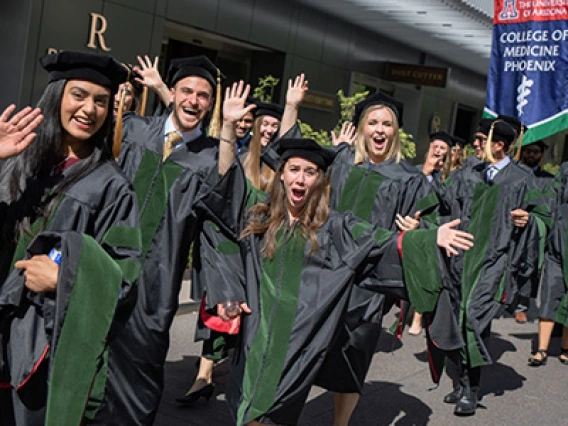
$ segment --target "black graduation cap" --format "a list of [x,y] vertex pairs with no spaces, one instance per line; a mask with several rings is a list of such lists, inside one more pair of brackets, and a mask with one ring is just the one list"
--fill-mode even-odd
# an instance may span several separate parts
[[429,138],[430,136],[430,142],[432,142],[435,140],[440,140],[446,143],[449,147],[453,146],[454,142],[454,138],[448,133],[444,131],[440,131],[436,132],[430,133]]
[[189,57],[172,59],[167,75],[166,81],[169,87],[173,87],[177,81],[189,76],[197,76],[206,79],[214,89],[217,85],[218,78],[223,79],[224,75],[220,71],[206,56],[202,55],[201,56]]
[[49,73],[49,82],[57,81],[63,79],[68,80],[72,79],[89,81],[107,88],[111,89],[112,92],[116,92],[120,83],[126,81],[127,77],[127,71],[123,65],[110,56],[71,51],[64,51],[59,53],[43,55],[40,59],[40,63]]
[[505,145],[505,150],[507,150],[511,144],[517,138],[517,134],[515,129],[507,122],[498,119],[493,122],[490,132],[491,136],[488,140],[488,142],[495,142],[502,141]]
[[476,131],[476,133],[481,133],[485,135],[488,135],[491,127],[491,123],[495,120],[491,118],[482,118],[479,122]]
[[453,141],[453,146],[459,145],[462,149],[467,145],[467,141],[464,139],[458,136],[453,135],[452,137]]
[[402,121],[403,103],[382,92],[378,92],[367,97],[356,105],[354,115],[352,120],[355,126],[358,126],[360,120],[366,110],[370,107],[377,105],[383,105],[390,108],[394,113],[397,119],[400,129],[402,126]]
[[280,160],[284,161],[292,157],[300,157],[312,162],[324,171],[333,163],[335,156],[335,152],[325,148],[320,145],[312,139],[282,139],[278,148],[277,147],[277,152],[280,156]]
[[539,146],[540,148],[543,152],[547,150],[548,149],[548,145],[542,140],[537,140],[523,145],[523,148],[533,145]]
[[132,65],[130,64],[123,64],[127,69],[127,77],[124,82],[128,81],[133,87],[137,95],[141,94],[144,88],[144,86],[137,81],[136,82],[136,78],[138,78],[142,79],[142,76],[134,71]]
[[281,121],[284,109],[281,105],[272,103],[268,103],[262,102],[257,100],[256,104],[256,108],[252,111],[255,118],[265,115],[269,115]]
[[511,125],[517,134],[518,138],[521,134],[526,132],[527,128],[522,122],[515,117],[512,116],[500,115],[496,119],[502,120],[506,122]]

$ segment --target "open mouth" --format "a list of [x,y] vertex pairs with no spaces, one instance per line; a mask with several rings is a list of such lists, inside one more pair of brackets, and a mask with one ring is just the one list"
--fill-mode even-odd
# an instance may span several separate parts
[[297,203],[301,202],[304,198],[307,190],[303,189],[295,188],[291,188],[291,198],[292,202]]
[[375,137],[371,140],[373,140],[374,147],[379,150],[384,148],[386,142],[386,138],[382,137]]
[[81,117],[73,117],[74,122],[79,128],[84,130],[88,130],[93,126],[94,122],[94,121]]
[[197,111],[194,110],[190,108],[182,108],[182,109],[184,116],[190,119],[192,119],[197,118],[198,114]]

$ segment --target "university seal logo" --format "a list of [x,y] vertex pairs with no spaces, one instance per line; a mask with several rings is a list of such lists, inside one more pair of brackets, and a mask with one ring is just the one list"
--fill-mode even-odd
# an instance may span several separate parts
[[499,14],[499,19],[502,20],[513,20],[518,18],[519,14],[517,9],[516,2],[518,0],[505,0],[503,4],[503,8]]

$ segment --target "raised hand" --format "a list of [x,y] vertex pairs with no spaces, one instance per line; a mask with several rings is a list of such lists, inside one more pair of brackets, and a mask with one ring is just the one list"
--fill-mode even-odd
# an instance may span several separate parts
[[474,236],[464,231],[460,231],[452,228],[456,227],[461,223],[461,219],[456,219],[439,227],[437,233],[437,245],[440,247],[445,249],[448,257],[452,255],[458,256],[459,254],[456,249],[460,249],[466,251],[473,247],[473,242]]
[[223,104],[223,121],[234,123],[240,119],[246,114],[254,109],[257,106],[253,104],[245,106],[246,99],[250,91],[250,85],[246,85],[242,80],[237,83],[233,83],[232,87],[226,87],[225,96]]
[[154,63],[146,54],[144,58],[137,56],[140,66],[134,66],[133,70],[142,77],[135,77],[135,80],[139,83],[149,88],[156,93],[160,100],[164,105],[168,105],[170,103],[169,94],[169,89],[163,80],[158,70],[158,62],[159,58],[155,56]]
[[352,145],[356,139],[357,135],[356,131],[356,127],[350,122],[344,122],[337,137],[333,131],[329,132],[331,133],[332,142],[333,146],[337,146],[344,142],[349,143],[347,144]]
[[34,131],[41,122],[43,118],[40,109],[36,108],[26,107],[14,115],[10,118],[11,114],[15,111],[16,106],[12,104],[5,109],[0,116],[0,159],[6,159],[17,155],[24,151],[31,143],[36,136]]
[[294,81],[289,78],[288,84],[288,88],[286,96],[286,104],[293,107],[298,108],[303,101],[306,93],[308,90],[308,82],[305,78],[305,76],[303,73],[295,77]]
[[141,78],[137,77],[135,79],[138,83],[142,84],[152,89],[157,89],[161,87],[164,83],[158,70],[158,64],[159,58],[156,56],[153,63],[151,60],[146,54],[143,58],[137,55],[137,59],[140,65],[140,66],[137,65],[133,67],[134,71],[141,76]]

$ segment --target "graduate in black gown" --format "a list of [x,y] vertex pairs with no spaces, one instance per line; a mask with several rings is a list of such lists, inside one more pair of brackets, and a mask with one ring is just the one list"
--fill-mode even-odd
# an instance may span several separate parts
[[[399,128],[402,121],[402,104],[384,93],[377,93],[366,98],[356,106],[353,122],[356,131],[352,138],[348,138],[349,126],[343,126],[344,137],[335,138],[337,155],[331,168],[331,188],[330,207],[341,212],[351,211],[356,217],[389,230],[410,230],[426,226],[427,220],[435,222],[438,200],[424,175],[413,165],[402,158]],[[365,290],[363,285],[354,288],[350,296],[348,313],[339,337],[330,351],[316,384],[335,392],[335,426],[347,425],[359,398],[381,330],[382,317],[400,297],[395,291],[387,295]],[[403,286],[396,274],[391,278],[367,276],[367,282],[382,282],[385,287],[399,288]],[[396,334],[400,335],[403,322],[402,318]]]
[[476,151],[475,154],[470,156],[465,159],[463,164],[463,168],[473,167],[483,161],[485,155],[484,151],[487,140],[487,138],[490,128],[493,119],[483,118],[478,124],[473,139],[472,145]]
[[538,344],[536,353],[532,354],[528,361],[529,366],[538,367],[547,363],[549,345],[555,323],[563,324],[563,330],[559,360],[568,366],[568,272],[566,262],[568,258],[566,235],[568,231],[568,163],[563,163],[556,177],[557,183],[557,199],[555,203],[554,222],[548,239],[541,290],[541,300],[538,325]]
[[[113,96],[126,74],[123,66],[109,56],[72,52],[42,56],[41,63],[49,73],[49,82],[38,104],[44,115],[43,122],[37,126],[35,141],[23,153],[4,162],[0,175],[1,194],[0,215],[0,425],[74,425],[86,423],[98,408],[104,393],[108,362],[108,348],[127,318],[128,308],[136,299],[135,284],[140,267],[141,236],[138,224],[138,211],[134,191],[113,160],[110,152]],[[0,124],[0,141],[9,129]],[[0,122],[11,122],[4,114]],[[16,129],[25,128],[25,123],[15,125]]]
[[[98,412],[94,423],[107,425],[148,425],[153,423],[162,394],[164,379],[164,365],[169,345],[169,330],[178,306],[178,297],[192,242],[196,241],[203,224],[194,214],[192,207],[202,179],[217,165],[218,140],[207,136],[207,124],[219,96],[217,89],[221,75],[216,66],[204,56],[173,59],[165,81],[170,88],[171,113],[152,117],[126,116],[123,123],[122,140],[118,164],[133,184],[138,199],[142,237],[142,267],[137,294],[138,298],[128,322],[110,348],[109,358],[117,361],[111,364],[104,407]],[[193,253],[200,252],[197,242]]]
[[[343,319],[354,283],[363,284],[376,291],[381,291],[381,282],[363,280],[373,272],[382,273],[402,283],[403,268],[410,297],[433,310],[439,287],[430,293],[423,288],[436,280],[425,277],[424,270],[437,275],[440,262],[446,253],[437,249],[436,244],[450,252],[471,247],[470,235],[450,229],[459,222],[443,226],[438,231],[419,230],[398,234],[364,222],[348,212],[340,213],[329,208],[326,172],[335,155],[312,140],[300,139],[282,140],[278,150],[281,160],[267,197],[247,182],[239,163],[231,164],[235,154],[234,136],[220,146],[219,173],[224,176],[221,181],[204,190],[200,204],[208,216],[239,242],[245,265],[245,287],[233,286],[218,296],[212,291],[209,295],[212,301],[218,302],[218,313],[223,319],[227,317],[223,303],[228,291],[233,293],[231,300],[242,301],[241,308],[246,315],[242,318],[240,340],[233,361],[227,399],[237,425],[273,424],[296,425],[310,388],[319,373],[327,353],[343,324]],[[244,105],[247,91],[241,84],[227,91],[225,104]],[[224,128],[234,129],[234,123],[241,115],[234,107],[234,115],[224,114]],[[244,206],[252,200],[253,208],[245,212]]]
[[485,156],[488,160],[475,166],[457,170],[446,182],[444,195],[450,214],[448,220],[458,218],[462,220],[460,227],[476,237],[476,246],[463,256],[450,258],[450,273],[443,279],[446,283],[433,316],[428,315],[428,339],[435,358],[442,352],[456,365],[459,375],[454,385],[454,391],[445,397],[444,402],[455,404],[455,415],[475,415],[480,382],[481,367],[493,363],[485,342],[488,336],[492,319],[506,307],[514,306],[518,292],[517,283],[522,282],[532,275],[538,267],[540,252],[539,239],[540,225],[550,226],[550,212],[544,195],[539,189],[532,174],[524,167],[511,160],[507,153],[518,134],[509,124],[501,120],[492,121],[485,149]]

